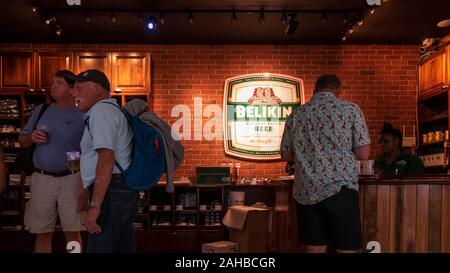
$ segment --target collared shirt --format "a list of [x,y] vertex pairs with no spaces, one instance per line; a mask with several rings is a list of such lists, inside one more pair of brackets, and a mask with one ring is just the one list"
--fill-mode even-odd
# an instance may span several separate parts
[[[88,120],[90,133],[86,125],[81,142],[81,152],[80,169],[84,187],[86,188],[95,182],[97,161],[98,161],[97,149],[108,149],[114,152],[115,159],[125,171],[131,163],[132,143],[132,130],[124,114],[115,106],[108,103],[118,104],[115,99],[106,99],[96,103],[85,115],[85,121]],[[113,174],[121,174],[120,170],[114,165]]]
[[354,148],[370,144],[370,138],[362,112],[356,104],[336,98],[332,93],[328,92],[315,93],[310,102],[298,107],[291,115],[286,122],[280,150],[295,152],[295,180],[293,194],[294,198],[301,204],[306,205],[316,204],[327,198],[332,196],[339,192],[343,185],[351,189],[358,190],[358,176],[356,158],[352,151]]
[[421,159],[413,154],[407,153],[402,149],[400,153],[393,162],[389,163],[386,161],[384,155],[380,155],[376,157],[374,164],[374,169],[378,171],[382,171],[386,175],[396,175],[419,174],[423,174],[424,170],[424,165]]
[[33,156],[33,163],[35,167],[48,171],[63,171],[68,169],[66,152],[80,151],[80,141],[84,130],[83,113],[74,107],[66,107],[68,108],[57,107],[53,102],[46,110],[37,124],[36,123],[39,114],[43,106],[41,105],[35,108],[35,110],[21,133],[26,134],[32,134],[36,124],[36,128],[44,124],[47,128],[47,142],[43,144],[37,144]]

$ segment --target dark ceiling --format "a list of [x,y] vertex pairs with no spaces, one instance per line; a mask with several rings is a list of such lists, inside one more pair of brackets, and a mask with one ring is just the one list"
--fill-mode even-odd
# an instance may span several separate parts
[[[365,0],[206,0],[157,0],[153,1],[135,0],[81,0],[81,7],[69,6],[65,0],[40,0],[38,14],[32,12],[33,0],[1,0],[0,5],[0,42],[69,43],[183,43],[210,44],[337,44],[342,43],[340,33],[346,27],[342,22],[343,13],[347,13],[351,23],[360,15],[364,16],[364,24],[355,28],[355,32],[347,35],[346,44],[419,44],[426,37],[442,37],[450,33],[450,28],[437,28],[437,22],[450,17],[450,0],[392,0],[382,1],[381,7],[377,8],[372,16],[368,11],[370,7]],[[144,17],[151,15],[159,17],[161,9],[165,11],[166,24],[158,25],[157,31],[153,33],[147,31],[144,23],[138,20],[139,11],[143,11]],[[297,10],[299,24],[295,33],[290,35],[283,34],[287,24],[282,24],[280,19],[284,8],[288,13]],[[55,24],[46,25],[43,18],[54,12],[63,30],[60,36],[55,34]],[[188,9],[193,11],[194,24],[187,23]],[[261,8],[265,10],[265,23],[258,22]],[[233,7],[236,12],[237,22],[232,23],[230,19]],[[117,19],[116,23],[111,23],[111,12],[114,8]],[[328,11],[328,21],[322,22],[323,11]],[[85,21],[86,9],[92,19],[89,23]]]

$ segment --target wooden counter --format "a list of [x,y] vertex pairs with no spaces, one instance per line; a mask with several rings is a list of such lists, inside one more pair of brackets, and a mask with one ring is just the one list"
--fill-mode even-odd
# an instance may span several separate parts
[[[381,252],[387,253],[409,252],[428,253],[450,252],[450,176],[444,175],[429,175],[413,177],[399,177],[388,179],[376,179],[369,177],[361,177],[359,182],[360,186],[359,194],[363,237],[363,245],[366,246],[369,241],[378,241],[381,246]],[[286,199],[292,196],[292,180],[280,180],[273,183],[290,184],[288,188],[279,188],[280,192],[277,196],[278,230],[278,252],[297,252],[300,248],[297,242],[296,208],[294,198]],[[284,206],[289,206],[285,212]]]

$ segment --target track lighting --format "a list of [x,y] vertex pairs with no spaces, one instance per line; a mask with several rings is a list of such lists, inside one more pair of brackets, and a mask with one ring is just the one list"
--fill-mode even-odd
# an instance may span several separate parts
[[325,22],[324,23],[328,21],[328,18],[327,13],[323,13],[322,17],[321,18],[321,22]]

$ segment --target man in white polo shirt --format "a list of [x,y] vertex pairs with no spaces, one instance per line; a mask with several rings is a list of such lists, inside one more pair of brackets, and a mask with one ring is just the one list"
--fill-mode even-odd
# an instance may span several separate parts
[[89,232],[87,247],[87,252],[136,252],[135,236],[133,229],[133,222],[137,214],[139,202],[138,192],[127,189],[124,184],[118,164],[123,170],[127,169],[131,162],[132,144],[132,130],[125,116],[119,109],[116,101],[110,97],[110,85],[109,81],[103,72],[96,70],[87,70],[76,76],[73,96],[76,105],[85,115],[85,128],[81,143],[81,158],[80,163],[82,180],[85,188],[91,192],[90,205],[85,218],[85,227]]

